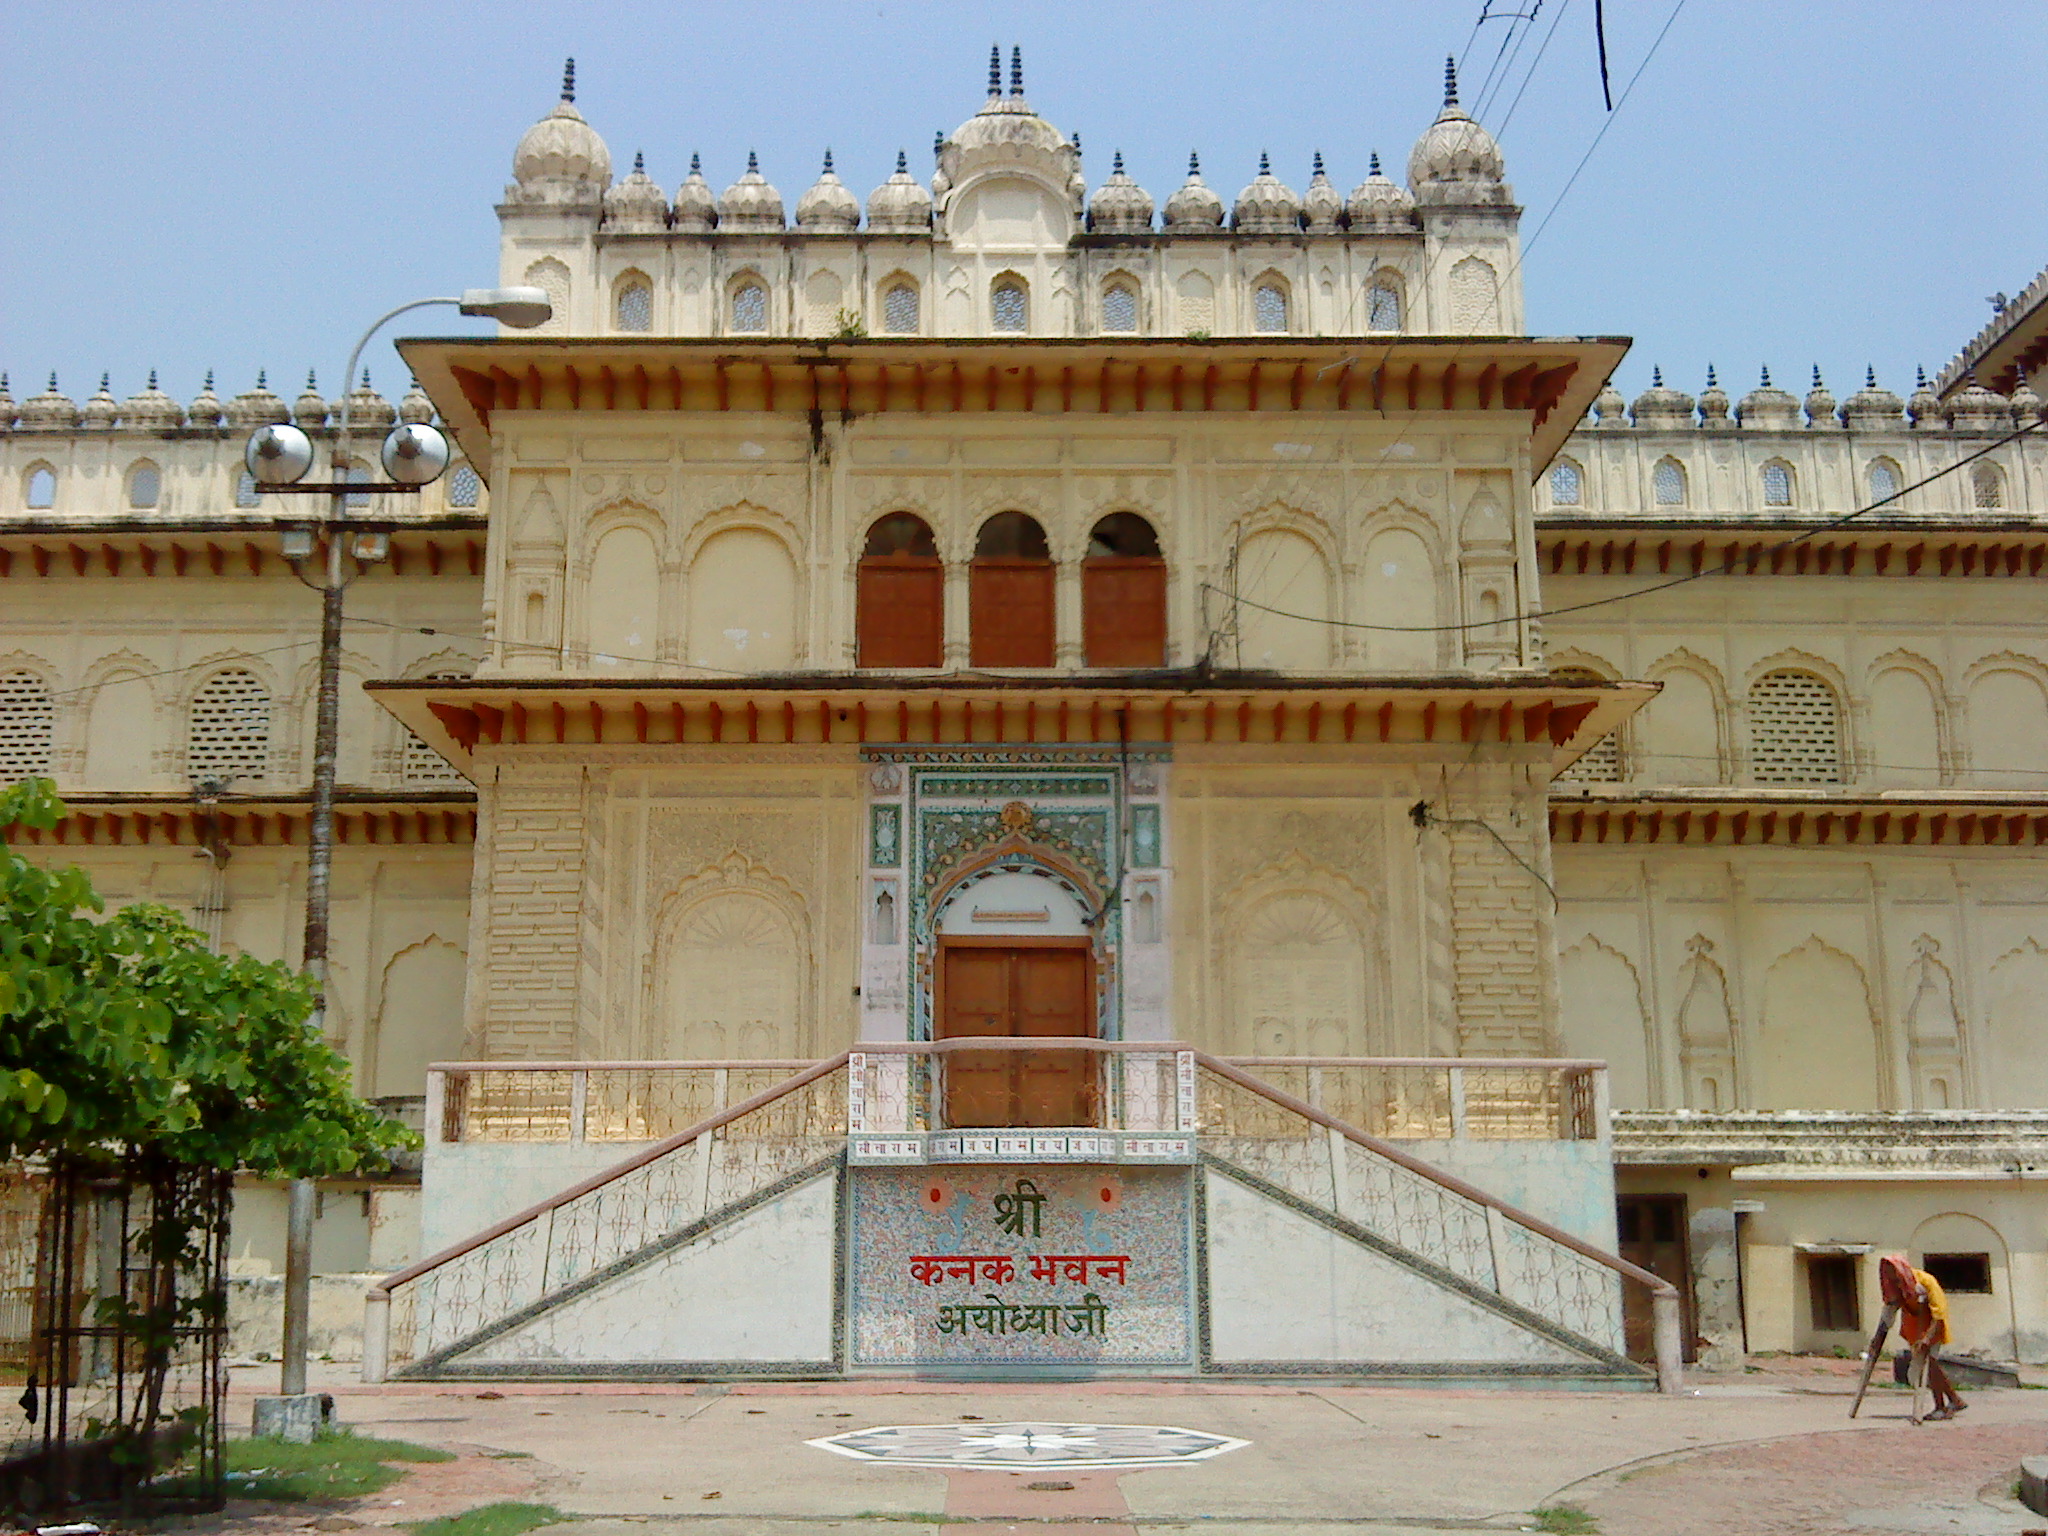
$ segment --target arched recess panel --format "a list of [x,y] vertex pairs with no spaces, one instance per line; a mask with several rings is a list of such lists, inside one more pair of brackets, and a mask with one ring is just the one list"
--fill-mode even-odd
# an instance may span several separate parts
[[375,1059],[369,1090],[373,1097],[424,1094],[428,1063],[462,1058],[466,959],[455,945],[435,937],[401,951],[385,968],[376,1029]]
[[2048,952],[2031,942],[2001,957],[1991,968],[1987,1007],[1988,1037],[1984,1077],[1990,1102],[1999,1107],[2048,1108],[2048,1050],[2042,1049],[2042,1000],[2048,997]]
[[732,891],[713,895],[687,909],[673,930],[664,959],[664,992],[652,1043],[655,1056],[679,1060],[786,1059],[801,1055],[802,958],[798,937],[784,911],[756,892]]
[[122,674],[107,678],[94,689],[87,717],[84,783],[93,788],[131,788],[149,783],[154,777],[151,765],[155,712],[148,684],[137,674]]
[[1877,1041],[1864,975],[1852,959],[1815,939],[1779,958],[1767,972],[1755,1061],[1753,1102],[1755,1108],[1871,1111],[1881,1108]]
[[593,556],[588,594],[587,653],[581,670],[650,669],[655,661],[658,636],[659,574],[655,545],[647,532],[635,526],[617,526],[601,536]]
[[692,666],[742,672],[785,670],[794,665],[798,575],[783,543],[763,530],[740,528],[714,533],[699,549],[689,569],[687,659]]
[[1327,624],[1331,609],[1330,576],[1322,554],[1309,539],[1288,529],[1267,529],[1244,539],[1237,562],[1237,592],[1243,600],[1238,610],[1238,664],[1251,669],[1322,671],[1331,666],[1332,636]]
[[1270,893],[1239,912],[1233,925],[1229,958],[1228,1036],[1220,1045],[1225,1054],[1280,1056],[1339,1056],[1385,1054],[1386,1042],[1369,1035],[1368,983],[1364,938],[1352,916],[1328,896],[1297,890]]
[[2035,678],[2023,672],[2000,669],[1984,673],[1969,688],[1971,763],[1975,783],[1980,787],[2040,790],[2043,784],[2042,771],[2048,764],[2048,702]]
[[1055,652],[1054,570],[1042,526],[1023,513],[1005,512],[990,518],[982,527],[970,573],[970,664],[979,667],[1051,667]]
[[1872,779],[1881,786],[1929,786],[1939,778],[1938,730],[1935,703],[1926,681],[1915,671],[1894,667],[1880,674],[1871,687]]
[[943,663],[944,573],[929,526],[910,513],[894,513],[879,520],[870,530],[858,572],[857,665],[864,668],[937,667]]
[[1567,1055],[1575,1057],[1607,1060],[1611,1098],[1614,1108],[1651,1108],[1650,1080],[1645,1017],[1639,979],[1627,960],[1617,951],[1589,936],[1561,953],[1559,978],[1562,1001],[1562,1034]]
[[1710,684],[1697,672],[1680,669],[1660,674],[1663,690],[1644,707],[1639,735],[1639,777],[1660,784],[1712,785],[1723,781],[1716,697]]
[[1099,521],[1093,531],[1082,573],[1084,664],[1097,667],[1159,667],[1165,664],[1167,598],[1165,565],[1152,526],[1134,513],[1116,513]]
[[1362,608],[1364,622],[1396,627],[1366,632],[1366,642],[1374,667],[1395,670],[1434,670],[1438,664],[1440,635],[1423,631],[1439,622],[1437,604],[1438,582],[1433,560],[1421,537],[1409,529],[1389,528],[1377,533],[1367,544],[1363,573]]

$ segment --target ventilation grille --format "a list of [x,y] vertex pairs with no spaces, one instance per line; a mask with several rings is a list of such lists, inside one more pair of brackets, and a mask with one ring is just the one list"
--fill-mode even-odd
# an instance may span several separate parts
[[[1620,782],[1623,778],[1622,730],[1618,728],[1602,738],[1556,777],[1561,781],[1599,783]],[[1576,668],[1559,668],[1555,674],[1562,681],[1587,683],[1605,681],[1593,671]]]
[[919,328],[919,296],[916,289],[906,284],[899,284],[886,290],[883,302],[883,322],[885,331],[891,334],[915,334]]
[[1400,295],[1394,289],[1378,285],[1368,292],[1368,328],[1373,331],[1398,332],[1402,324]]
[[191,707],[188,737],[187,770],[192,779],[261,779],[267,776],[272,707],[268,690],[252,672],[233,668],[214,677],[196,694]]
[[480,480],[474,468],[467,464],[457,466],[450,475],[448,483],[448,504],[455,508],[474,508],[478,505],[480,486]]
[[1102,302],[1102,321],[1104,330],[1110,332],[1134,332],[1137,328],[1137,302],[1135,294],[1129,289],[1121,286],[1114,286],[1105,291]]
[[1757,681],[1749,698],[1753,777],[1760,784],[1830,784],[1842,781],[1838,704],[1832,689],[1819,678],[1800,672],[1774,672]]
[[652,327],[652,291],[647,286],[636,284],[624,288],[618,296],[616,313],[617,329],[623,332],[650,332]]
[[[401,765],[401,775],[404,783],[410,786],[435,786],[463,783],[463,778],[441,755],[415,734],[407,729]],[[465,680],[470,674],[454,671],[428,673],[429,680],[442,681]]]
[[51,770],[54,727],[54,710],[51,694],[40,678],[23,670],[0,674],[0,786],[33,776],[47,776]]

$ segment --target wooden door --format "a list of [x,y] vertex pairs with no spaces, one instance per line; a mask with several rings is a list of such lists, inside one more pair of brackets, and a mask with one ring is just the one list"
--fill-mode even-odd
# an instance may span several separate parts
[[[1690,1362],[1696,1354],[1690,1274],[1687,1203],[1684,1195],[1623,1195],[1618,1197],[1618,1256],[1674,1284],[1681,1294],[1681,1334],[1685,1359]],[[1652,1302],[1642,1285],[1623,1283],[1625,1349],[1632,1360],[1654,1360],[1654,1330]]]
[[[943,949],[938,1037],[942,1039],[981,1036],[1041,1039],[1089,1037],[1094,1034],[1092,956],[1084,943],[1016,945],[950,942]],[[1096,1068],[1092,1053],[1047,1048],[998,1052],[956,1051],[945,1058],[946,1124],[961,1127],[1093,1125],[1096,1117]]]
[[943,663],[943,567],[935,557],[896,554],[864,556],[859,568],[857,665],[867,668],[938,667]]
[[977,667],[1051,667],[1054,663],[1054,567],[1049,560],[1020,557],[977,557],[970,567],[970,664]]
[[1096,667],[1158,668],[1165,664],[1166,626],[1166,571],[1164,561],[1157,557],[1092,556],[1083,563],[1083,636],[1084,664]]

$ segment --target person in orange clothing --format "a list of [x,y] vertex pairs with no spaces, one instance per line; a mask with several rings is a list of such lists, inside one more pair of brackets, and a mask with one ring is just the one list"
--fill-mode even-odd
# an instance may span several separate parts
[[1898,1310],[1902,1335],[1911,1349],[1910,1378],[1914,1388],[1913,1422],[1918,1424],[1918,1390],[1923,1381],[1932,1389],[1935,1403],[1927,1418],[1947,1421],[1967,1406],[1945,1374],[1938,1357],[1938,1349],[1950,1341],[1945,1293],[1931,1274],[1913,1267],[1906,1255],[1891,1255],[1880,1259],[1880,1290],[1883,1303]]

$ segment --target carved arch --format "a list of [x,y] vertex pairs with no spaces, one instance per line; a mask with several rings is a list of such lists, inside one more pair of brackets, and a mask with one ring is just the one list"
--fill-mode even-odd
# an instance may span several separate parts
[[797,1056],[811,1053],[815,1046],[814,963],[810,913],[802,895],[790,882],[736,848],[675,886],[657,905],[650,930],[654,937],[653,961],[644,971],[639,1049],[644,1054],[659,1056],[668,1014],[688,1006],[690,1000],[672,995],[679,948],[691,922],[724,901],[740,912],[748,900],[763,903],[788,934],[792,1017],[787,1038]]
[[664,575],[677,566],[674,543],[668,524],[659,511],[636,498],[618,497],[595,507],[583,521],[572,562],[572,571],[583,582],[588,582],[597,547],[605,535],[620,526],[638,527],[653,541]]

